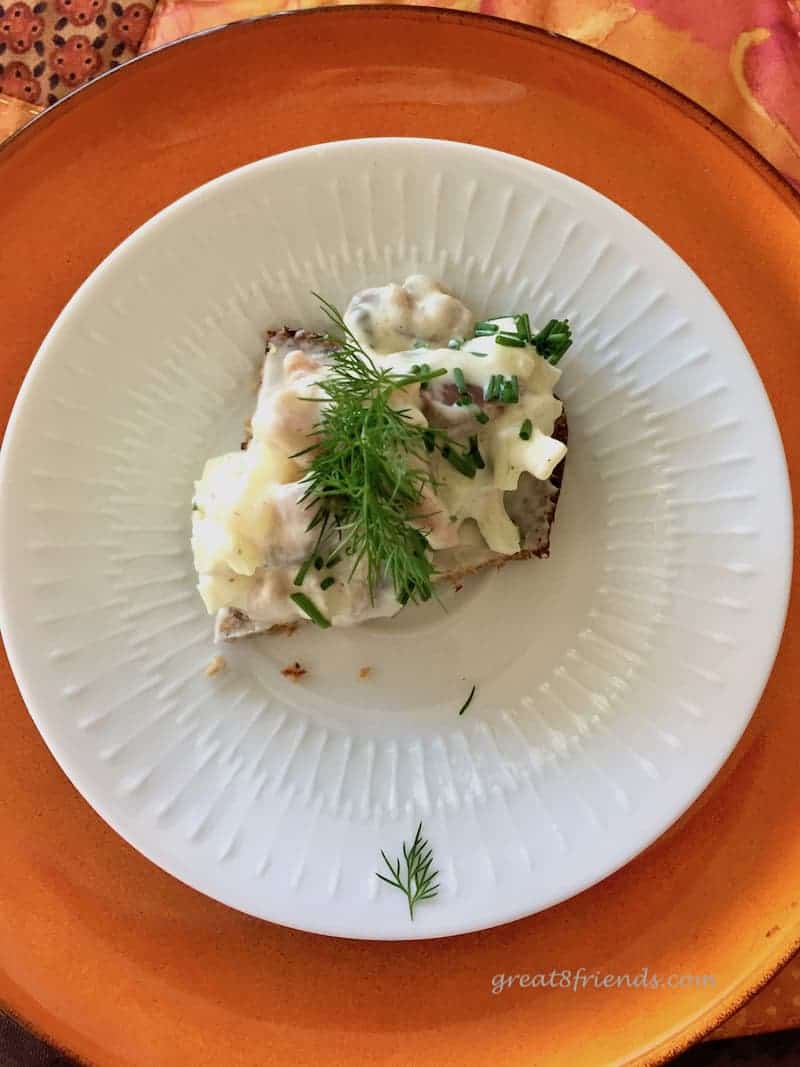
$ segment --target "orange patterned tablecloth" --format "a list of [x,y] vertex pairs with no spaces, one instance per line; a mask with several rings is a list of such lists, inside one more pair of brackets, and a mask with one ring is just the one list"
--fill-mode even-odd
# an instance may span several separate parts
[[[611,53],[651,73],[691,97],[738,132],[800,188],[800,0],[457,0],[438,4],[482,12],[548,28]],[[39,110],[91,78],[137,53],[175,40],[190,33],[243,18],[314,5],[310,0],[100,0],[0,0],[0,141]],[[800,1026],[800,955],[715,1034],[715,1038]]]

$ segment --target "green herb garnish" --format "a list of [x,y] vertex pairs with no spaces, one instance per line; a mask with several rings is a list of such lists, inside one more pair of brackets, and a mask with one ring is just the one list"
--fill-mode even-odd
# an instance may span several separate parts
[[526,441],[530,440],[532,433],[532,421],[528,418],[526,418],[521,425],[519,433],[520,438]]
[[530,339],[539,354],[552,364],[556,365],[571,345],[572,341],[571,329],[568,320],[559,320],[551,319],[544,328]]
[[312,558],[310,555],[301,565],[296,574],[292,583],[297,586],[302,586],[312,562]]
[[496,334],[495,340],[496,344],[508,347],[516,347],[520,348],[525,346],[526,342],[523,338],[515,334],[508,332],[502,331]]
[[500,327],[495,323],[488,320],[481,320],[476,323],[474,329],[474,336],[485,336],[497,333]]
[[390,872],[391,878],[376,871],[377,877],[389,885],[403,892],[407,899],[410,918],[414,920],[414,908],[421,901],[432,899],[437,895],[439,886],[436,881],[439,871],[431,870],[433,859],[432,850],[426,840],[422,838],[422,825],[420,821],[411,848],[403,842],[402,853],[404,870],[401,871],[401,860],[390,861],[385,852],[381,849],[381,856]]
[[316,297],[339,333],[336,348],[328,355],[329,371],[318,383],[323,407],[308,450],[311,455],[302,501],[315,510],[308,528],[320,525],[323,532],[311,556],[324,555],[330,567],[333,557],[346,556],[351,562],[351,577],[363,562],[371,600],[382,583],[389,582],[400,602],[422,602],[432,597],[434,572],[427,536],[413,521],[426,487],[432,482],[425,455],[437,448],[461,473],[474,478],[475,466],[463,446],[449,440],[445,431],[416,424],[409,409],[398,409],[389,402],[395,392],[413,384],[424,385],[446,373],[446,369],[432,370],[428,364],[415,364],[407,374],[379,368],[345,324],[338,310],[320,297]]
[[329,588],[335,583],[335,579],[333,576],[329,575],[321,581],[320,586],[321,590],[325,591]]
[[455,449],[451,444],[446,444],[441,449],[441,455],[460,473],[464,476],[471,479],[475,477],[476,471],[476,466],[471,456]]
[[459,367],[455,367],[452,372],[454,381],[459,392],[457,403],[458,406],[470,406],[473,402],[472,397],[467,388],[463,370]]
[[331,625],[330,621],[322,614],[310,598],[302,593],[296,593],[291,595],[290,599],[306,614],[311,621],[322,628],[329,628]]
[[531,343],[531,331],[529,317],[528,313],[524,313],[513,317],[516,325],[517,333],[526,343]]
[[[414,375],[420,375],[420,389],[424,391],[427,387],[431,370],[430,366],[426,363],[412,365],[411,372]],[[442,370],[436,373],[433,377],[441,376],[446,371]]]
[[479,449],[477,436],[471,436],[469,439],[469,446],[470,444],[468,455],[469,458],[477,469],[484,469],[486,465]]
[[503,404],[508,404],[517,403],[519,399],[519,385],[517,376],[513,375],[510,379],[504,379],[500,392],[500,398]]
[[452,350],[460,350],[464,342],[463,339],[455,338],[451,338],[448,342],[447,347]]
[[499,401],[505,404],[517,403],[519,397],[519,385],[518,376],[514,375],[508,379],[501,375],[492,375],[484,395],[487,402]]
[[476,690],[476,685],[473,685],[471,690],[466,700],[459,710],[458,715],[462,715],[469,706],[475,694]]

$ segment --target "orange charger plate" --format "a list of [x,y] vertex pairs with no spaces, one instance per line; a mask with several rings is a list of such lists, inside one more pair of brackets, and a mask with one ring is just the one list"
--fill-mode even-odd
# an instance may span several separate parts
[[[7,665],[2,668],[0,731],[0,954],[0,999],[19,1017],[63,1047],[102,1067],[292,1065],[598,1065],[660,1062],[708,1031],[732,1012],[789,957],[800,941],[800,715],[800,616],[794,587],[788,624],[772,677],[746,735],[716,781],[677,825],[628,867],[582,895],[533,918],[475,935],[424,943],[349,942],[314,936],[257,921],[211,901],[167,876],[127,846],[84,803],[54,763],[22,705]],[[573,43],[514,24],[450,12],[383,7],[326,9],[234,25],[146,55],[67,99],[13,138],[1,152],[2,413],[6,418],[30,361],[60,308],[88,273],[131,231],[175,198],[231,168],[289,148],[334,139],[382,135],[448,138],[496,147],[556,167],[612,197],[666,239],[709,285],[741,333],[763,376],[780,424],[793,478],[800,460],[800,201],[769,167],[710,116],[634,69]],[[604,973],[714,974],[715,987],[681,989],[511,989],[495,997],[489,990],[493,974],[540,973],[581,966]]]

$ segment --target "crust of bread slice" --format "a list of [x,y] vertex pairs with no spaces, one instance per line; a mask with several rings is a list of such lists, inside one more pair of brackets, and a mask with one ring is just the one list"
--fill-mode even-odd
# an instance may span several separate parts
[[[458,584],[464,579],[490,568],[501,569],[513,561],[548,557],[550,553],[550,540],[564,475],[565,459],[554,470],[548,482],[542,482],[525,473],[520,479],[520,489],[506,494],[506,506],[510,516],[518,524],[524,545],[518,553],[508,556],[493,552],[483,543],[469,548],[437,553],[437,561],[441,567],[436,580]],[[216,641],[228,641],[261,633],[291,633],[306,620],[269,626],[260,625],[239,608],[220,609],[216,616],[215,637]],[[290,352],[298,349],[315,354],[330,352],[334,346],[333,342],[318,334],[305,330],[284,329],[267,333],[267,349],[274,347],[273,356],[282,359]],[[556,421],[552,436],[566,445],[568,441],[568,424],[564,411]],[[250,433],[248,427],[241,447],[245,449],[249,443]]]

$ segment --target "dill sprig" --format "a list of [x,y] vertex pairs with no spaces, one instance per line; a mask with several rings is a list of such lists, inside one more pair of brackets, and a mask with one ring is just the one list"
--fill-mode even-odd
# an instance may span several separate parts
[[437,880],[439,872],[431,869],[433,861],[432,850],[426,840],[422,838],[422,825],[420,821],[412,844],[409,848],[404,842],[402,846],[403,871],[400,858],[391,861],[382,849],[381,855],[390,873],[390,878],[376,871],[377,877],[389,885],[400,890],[407,897],[410,919],[414,920],[414,907],[421,901],[432,899],[437,895],[439,887]]
[[426,601],[433,595],[434,568],[419,509],[425,487],[433,484],[427,461],[432,446],[466,455],[463,446],[448,441],[446,433],[415,422],[411,409],[394,407],[389,401],[398,390],[417,384],[423,385],[447,372],[417,365],[406,374],[379,367],[346,325],[338,309],[314,293],[338,332],[336,347],[329,355],[329,370],[319,382],[322,410],[313,432],[314,441],[306,451],[312,453],[302,500],[315,511],[308,529],[320,528],[312,556],[322,555],[329,562],[344,555],[351,559],[351,577],[364,562],[370,598],[388,580],[401,603]]

